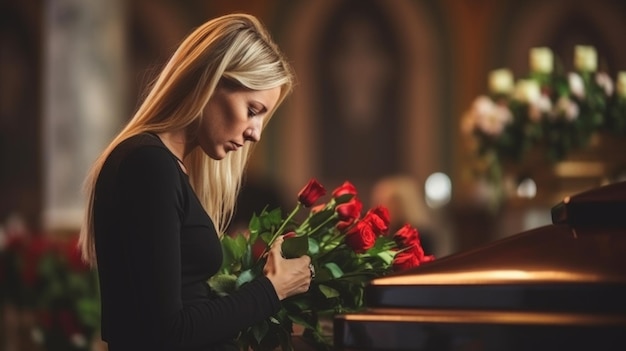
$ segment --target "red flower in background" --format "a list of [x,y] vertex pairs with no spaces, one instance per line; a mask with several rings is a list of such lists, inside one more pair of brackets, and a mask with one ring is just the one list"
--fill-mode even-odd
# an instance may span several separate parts
[[335,189],[332,193],[332,197],[336,198],[343,195],[350,194],[355,196],[357,195],[357,191],[355,186],[350,182],[349,181],[345,181],[344,183]]
[[67,310],[62,310],[58,312],[58,319],[59,325],[65,336],[69,338],[75,334],[80,333],[80,329],[78,323],[75,316],[73,315],[71,311]]
[[80,341],[75,337],[80,336],[85,344],[89,344],[94,332],[99,326],[98,319],[94,317],[99,303],[96,277],[86,264],[82,262],[77,244],[78,237],[51,235],[44,233],[33,233],[23,230],[7,232],[7,241],[0,255],[0,264],[5,270],[5,281],[0,281],[0,292],[6,301],[17,304],[26,310],[33,311],[33,329],[37,342],[42,343],[42,349],[51,350],[67,350],[79,347]]
[[39,265],[40,261],[45,255],[50,253],[51,244],[44,235],[36,235],[29,240],[24,248],[23,257],[24,261],[23,262],[22,279],[26,286],[30,287],[34,287],[39,278]]
[[42,309],[37,312],[36,316],[39,323],[43,328],[48,329],[52,328],[53,324],[53,320],[52,313],[47,309]]
[[308,207],[313,206],[318,199],[326,194],[325,188],[315,179],[311,179],[307,185],[299,192],[298,196],[298,200],[303,206]]
[[69,267],[72,271],[77,272],[85,272],[89,270],[89,267],[82,259],[80,250],[78,246],[78,237],[76,237],[62,245],[62,252]]

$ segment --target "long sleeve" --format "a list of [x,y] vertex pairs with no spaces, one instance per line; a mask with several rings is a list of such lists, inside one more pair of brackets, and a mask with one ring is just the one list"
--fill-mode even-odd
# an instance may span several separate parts
[[150,350],[207,350],[234,336],[241,330],[274,314],[279,308],[279,300],[270,281],[264,276],[247,285],[231,296],[208,298],[206,280],[215,273],[221,264],[221,247],[212,223],[200,205],[188,182],[169,152],[164,148],[143,146],[121,153],[120,159],[102,172],[96,200],[101,202],[95,208],[97,254],[102,296],[103,336],[108,342],[111,351],[150,346]]

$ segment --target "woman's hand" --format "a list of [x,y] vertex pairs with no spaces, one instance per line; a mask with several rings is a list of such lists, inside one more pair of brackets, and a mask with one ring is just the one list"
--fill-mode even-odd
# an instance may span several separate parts
[[272,245],[267,255],[267,260],[263,270],[264,273],[273,285],[280,301],[288,297],[308,291],[311,280],[311,273],[309,266],[311,260],[309,256],[303,256],[298,258],[288,259],[283,258],[281,252],[281,247],[284,240],[283,236],[278,236]]

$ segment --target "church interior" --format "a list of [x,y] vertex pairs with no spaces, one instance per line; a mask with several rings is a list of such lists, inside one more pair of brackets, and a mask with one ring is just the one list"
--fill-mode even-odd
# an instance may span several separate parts
[[[347,181],[355,185],[364,207],[387,206],[394,226],[410,223],[418,229],[426,253],[439,259],[483,247],[523,232],[554,224],[553,209],[567,197],[626,180],[626,49],[622,35],[626,32],[626,2],[607,0],[390,0],[263,0],[249,1],[99,0],[83,1],[61,0],[1,0],[0,7],[0,318],[0,351],[65,350],[46,345],[43,325],[55,323],[71,329],[79,327],[63,318],[50,322],[48,302],[34,290],[17,291],[16,282],[33,287],[50,266],[36,266],[51,240],[63,242],[71,251],[83,219],[83,181],[92,162],[132,115],[145,93],[145,89],[185,35],[208,19],[234,12],[251,13],[264,23],[295,69],[297,80],[294,90],[267,126],[251,158],[231,226],[233,234],[266,207],[293,208],[300,189],[313,177],[331,191]],[[90,333],[70,335],[72,350],[106,350],[95,327]],[[79,307],[82,323],[98,324],[98,306],[91,301]],[[12,236],[47,239],[27,241],[32,245],[17,256],[10,253]],[[10,258],[17,260],[21,273],[11,272]],[[623,292],[626,275],[622,267],[618,281]],[[494,350],[476,344],[472,350]],[[77,267],[80,259],[69,254]]]

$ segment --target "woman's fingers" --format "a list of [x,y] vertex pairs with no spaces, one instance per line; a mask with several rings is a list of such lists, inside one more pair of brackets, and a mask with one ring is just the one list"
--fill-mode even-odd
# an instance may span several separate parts
[[312,276],[309,266],[311,260],[309,256],[302,256],[298,258],[290,259],[283,258],[280,253],[280,245],[272,246],[269,252],[267,261],[264,268],[264,273],[272,282],[280,299],[308,291],[311,282]]

